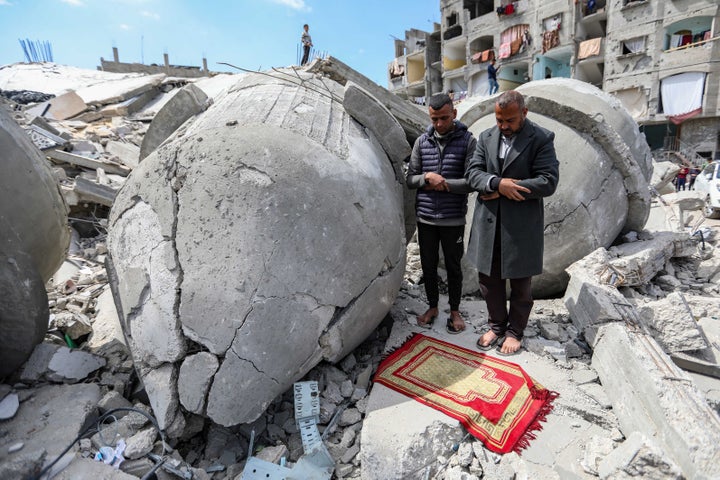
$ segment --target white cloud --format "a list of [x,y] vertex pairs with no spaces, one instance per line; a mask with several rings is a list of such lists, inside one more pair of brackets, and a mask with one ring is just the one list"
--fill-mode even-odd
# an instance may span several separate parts
[[287,6],[293,9],[300,10],[309,11],[312,9],[308,6],[307,6],[304,0],[270,0],[271,2]]
[[12,6],[12,5],[9,1],[5,0],[0,0],[0,6]]
[[84,6],[84,4],[82,0],[60,0],[64,3],[74,6]]
[[133,28],[129,25],[125,24],[121,24],[119,25],[120,29],[125,30],[130,30]]
[[160,15],[156,13],[148,11],[142,11],[140,12],[141,16],[153,19],[158,20],[160,19]]

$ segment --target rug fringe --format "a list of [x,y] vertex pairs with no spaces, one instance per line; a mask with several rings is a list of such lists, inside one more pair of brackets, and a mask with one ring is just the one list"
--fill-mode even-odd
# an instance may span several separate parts
[[530,389],[542,390],[533,393],[533,398],[540,399],[544,402],[534,419],[528,426],[523,434],[518,440],[512,450],[519,455],[521,451],[525,449],[529,446],[531,441],[536,439],[535,432],[542,430],[543,428],[542,424],[547,421],[547,417],[553,409],[553,401],[559,396],[558,392],[542,389],[538,389],[534,386]]
[[381,362],[385,360],[396,351],[406,344],[407,342],[415,336],[421,334],[417,333],[411,333],[397,346],[392,348],[389,350],[385,352],[380,356],[380,360]]

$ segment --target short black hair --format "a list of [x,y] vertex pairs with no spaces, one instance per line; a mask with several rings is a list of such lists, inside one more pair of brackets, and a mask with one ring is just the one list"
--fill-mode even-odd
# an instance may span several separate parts
[[444,93],[438,93],[431,96],[428,103],[429,107],[435,110],[439,110],[447,104],[453,106],[453,101],[448,94]]
[[304,23],[303,28],[308,27],[309,29],[309,25],[307,24],[305,24]]

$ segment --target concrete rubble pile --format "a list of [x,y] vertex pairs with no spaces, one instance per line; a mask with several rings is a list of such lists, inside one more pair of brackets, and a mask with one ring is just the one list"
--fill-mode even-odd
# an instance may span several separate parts
[[[47,334],[26,362],[0,384],[0,478],[31,478],[49,465],[56,478],[141,478],[156,468],[157,478],[254,480],[245,462],[293,466],[308,458],[295,416],[293,381],[318,381],[320,436],[334,463],[333,478],[378,479],[408,478],[465,479],[717,478],[720,400],[720,304],[720,259],[715,226],[690,236],[701,220],[695,211],[679,209],[690,202],[668,193],[638,208],[640,219],[623,213],[613,222],[617,238],[598,242],[565,266],[565,297],[536,301],[522,354],[514,359],[543,385],[561,393],[542,430],[522,454],[494,455],[466,433],[457,421],[370,381],[384,353],[418,331],[414,317],[426,309],[415,237],[405,246],[407,199],[403,200],[402,161],[424,115],[389,103],[357,74],[336,59],[303,71],[204,79],[158,94],[150,105],[131,113],[115,107],[111,115],[80,123],[36,116],[37,106],[8,103],[18,124],[55,128],[67,144],[41,151],[60,177],[73,231],[65,262],[45,283],[50,318]],[[461,307],[469,332],[444,339],[470,348],[488,325],[484,302],[469,286]],[[639,166],[617,173],[603,161],[610,177],[630,186],[632,178],[662,187]],[[72,183],[81,177],[99,186],[105,174],[113,191],[110,195],[79,195]],[[127,174],[109,173],[96,163],[74,164],[57,160],[57,151],[127,168]],[[388,246],[349,254],[347,248],[363,249],[362,233],[389,240]],[[111,141],[135,146],[129,158],[107,152]],[[535,109],[552,109],[553,102],[541,104],[546,92],[527,91]],[[633,137],[613,144],[616,150],[637,149]],[[249,232],[265,233],[266,242],[251,242]],[[334,121],[342,125],[342,134],[326,135]],[[89,142],[96,146],[93,155],[75,149]],[[375,193],[358,198],[355,183]],[[4,83],[0,68],[0,89],[24,90]],[[263,212],[288,207],[279,218]],[[266,374],[273,379],[271,388],[257,379]],[[324,237],[343,238],[342,245],[331,245]],[[105,140],[92,135],[100,129],[110,131]],[[340,218],[367,222],[333,225]],[[240,341],[246,329],[252,330],[252,341]],[[264,118],[264,123],[245,124],[247,118]],[[424,334],[446,335],[441,328]],[[343,261],[329,267],[335,255]],[[636,201],[628,194],[624,206]]]

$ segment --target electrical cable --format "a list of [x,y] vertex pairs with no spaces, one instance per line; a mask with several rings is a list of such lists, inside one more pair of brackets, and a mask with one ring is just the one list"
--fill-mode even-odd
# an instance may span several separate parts
[[[164,434],[160,428],[156,420],[153,416],[142,410],[132,407],[119,407],[108,411],[99,417],[96,423],[97,427],[96,431],[99,432],[102,430],[101,425],[108,417],[113,417],[117,422],[117,418],[113,414],[119,411],[125,411],[139,413],[148,418],[159,433],[162,441],[163,449],[163,456],[167,451],[167,446]],[[77,436],[53,461],[41,470],[39,474],[32,478],[32,480],[41,480],[44,475],[80,440],[88,433],[94,429],[95,425],[90,425]]]

